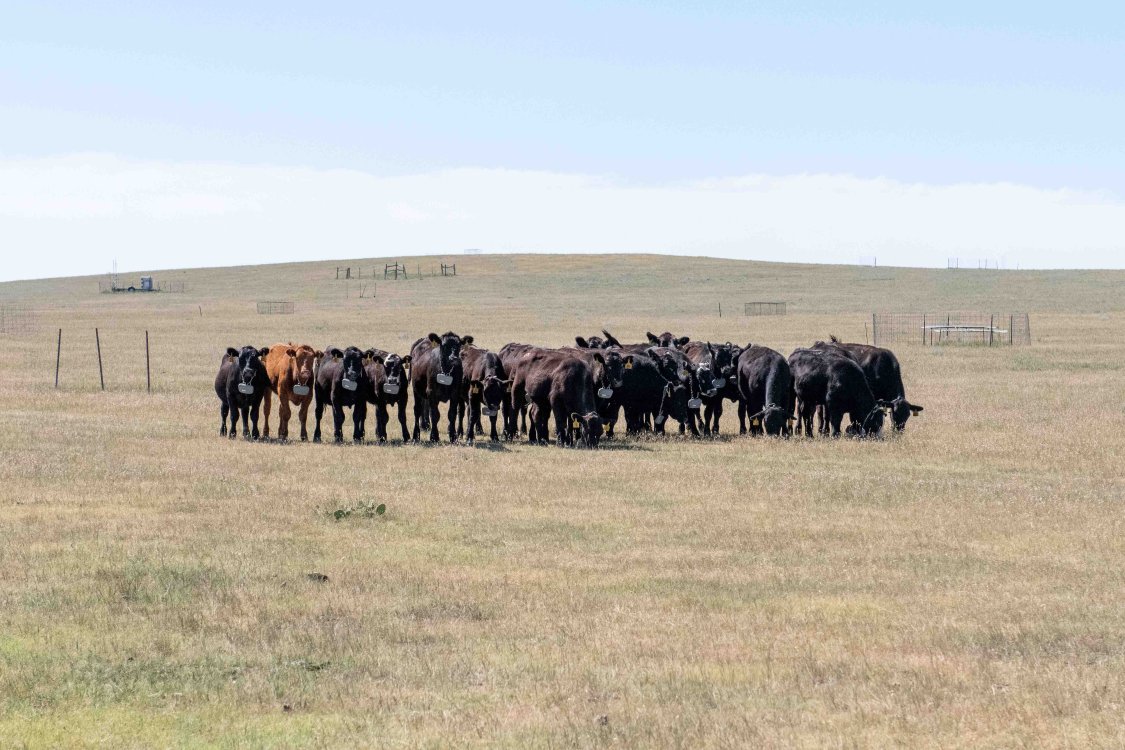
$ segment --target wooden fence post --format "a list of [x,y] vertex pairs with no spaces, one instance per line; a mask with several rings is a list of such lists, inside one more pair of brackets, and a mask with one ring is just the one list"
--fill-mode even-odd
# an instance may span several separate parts
[[876,323],[876,315],[874,312],[872,315],[872,345],[878,346],[877,334]]
[[101,384],[101,389],[105,391],[104,378],[104,374],[100,346],[100,336],[98,328],[95,328],[96,344],[100,380]]
[[927,317],[925,312],[923,315],[923,323],[921,333],[923,347],[926,343],[926,335],[927,327],[926,329],[927,321]]
[[57,390],[59,381],[59,373],[61,358],[61,345],[62,329],[60,328],[58,332],[58,342],[56,362],[55,387]]
[[989,342],[990,348],[993,344],[994,326],[994,320],[995,316],[993,313],[990,317]]
[[145,332],[145,343],[146,365],[146,388],[147,392],[151,393],[150,355],[149,338],[149,333],[147,329]]

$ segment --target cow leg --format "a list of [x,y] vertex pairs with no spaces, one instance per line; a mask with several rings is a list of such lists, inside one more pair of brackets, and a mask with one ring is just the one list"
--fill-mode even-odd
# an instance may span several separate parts
[[376,430],[376,438],[379,443],[383,443],[387,442],[387,435],[388,413],[387,404],[380,403],[375,406]]
[[230,410],[229,406],[226,402],[222,402],[220,408],[221,419],[220,436],[226,436],[227,432],[227,420]]
[[527,405],[525,404],[520,407],[520,430],[521,434],[527,434],[528,430],[527,421]]
[[[430,441],[435,443],[440,441],[438,427],[440,417],[438,403],[435,398],[428,401],[428,408],[429,418],[428,420],[430,432]],[[451,407],[449,412],[451,419],[455,413],[455,409]]]
[[236,439],[238,431],[237,429],[240,413],[239,408],[236,404],[230,407],[230,423],[229,438],[233,440]]
[[320,394],[319,388],[317,388],[315,399],[315,411],[314,415],[315,419],[315,424],[313,440],[315,442],[320,442],[322,434],[321,429],[321,424],[324,408],[324,404]]
[[572,444],[571,433],[572,432],[568,414],[565,409],[560,406],[553,406],[552,411],[554,416],[556,433],[556,443],[558,447],[563,447]]
[[[279,396],[278,421],[278,427],[277,431],[278,437],[281,441],[287,441],[288,437],[288,424],[292,413],[290,404],[288,399]],[[268,438],[268,402],[265,417],[265,427],[264,436]],[[267,403],[269,398],[267,390]]]
[[300,423],[300,441],[308,441],[307,420],[309,402],[307,398],[300,403],[298,413],[298,419]]
[[480,419],[480,399],[474,394],[470,394],[468,404],[468,424],[467,443],[474,443],[476,429]]
[[239,409],[242,425],[243,437],[249,440],[250,436],[249,406],[240,406]]
[[826,429],[830,428],[832,437],[839,437],[840,433],[841,424],[844,414],[842,410],[838,410],[832,402],[828,401],[821,409],[822,418],[827,424]]
[[343,443],[343,437],[342,428],[345,416],[342,406],[333,403],[333,410],[334,442],[339,443]]
[[462,433],[454,416],[460,414],[463,418],[464,410],[464,406],[460,399],[455,395],[451,397],[448,414],[448,431],[450,444],[455,443]]
[[417,389],[414,390],[414,402],[413,406],[414,418],[414,424],[412,436],[412,441],[417,444],[420,440],[420,429],[421,419],[423,411],[426,407],[425,401],[420,397]]
[[365,439],[365,428],[367,412],[367,401],[361,398],[356,403],[353,407],[352,415],[353,419],[353,443],[362,444]]
[[254,402],[250,408],[250,413],[252,425],[252,439],[257,441],[260,437],[260,434],[258,424],[260,406],[260,402]]
[[[264,422],[262,434],[262,439],[268,439],[270,434],[269,421],[271,410],[272,393],[271,389],[266,387],[263,397],[264,401],[263,406],[263,416]],[[283,408],[279,406],[279,415]],[[280,426],[279,433],[280,435]]]
[[719,398],[713,407],[712,414],[713,423],[711,429],[712,434],[715,436],[719,436],[719,425],[720,419],[723,413],[724,406],[721,398]]
[[747,414],[746,403],[740,399],[738,406],[739,434],[744,436],[747,432],[746,425],[746,418]]
[[399,420],[402,432],[404,443],[409,441],[411,436],[407,426],[406,413],[407,403],[405,397],[399,400],[398,405],[398,410]]

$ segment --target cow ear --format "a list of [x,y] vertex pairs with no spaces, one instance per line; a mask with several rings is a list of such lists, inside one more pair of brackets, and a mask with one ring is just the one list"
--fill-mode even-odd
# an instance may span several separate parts
[[293,348],[289,348],[285,351],[287,356],[292,358],[297,356],[297,351]]
[[603,329],[602,332],[608,345],[620,347],[621,345],[619,341],[611,334],[607,331]]
[[408,366],[412,361],[412,355],[407,354],[409,355],[404,356],[401,360],[404,366]]
[[259,348],[258,353],[259,357],[265,357],[269,354],[269,350],[270,351],[268,347],[264,347],[260,349]]
[[237,358],[239,355],[239,350],[233,347],[228,347],[226,351],[226,356],[230,358]]
[[588,343],[586,339],[580,336],[575,336],[575,342],[579,348],[590,348]]
[[340,359],[343,357],[343,353],[340,349],[336,348],[331,348],[328,353],[333,359]]
[[323,358],[324,356],[324,352],[319,350],[317,350],[314,354],[314,359],[319,360]]
[[440,345],[442,339],[435,333],[431,332],[428,336],[428,340],[436,345]]
[[474,337],[471,335],[467,335],[461,337],[462,344],[467,345],[472,345],[474,341]]
[[595,352],[593,355],[593,359],[603,365],[605,364],[605,360],[603,356],[599,353]]
[[659,344],[659,339],[654,334],[650,332],[646,332],[647,339],[651,342],[655,344]]
[[686,336],[682,336],[674,340],[675,346],[681,347],[687,344],[690,340],[690,338]]
[[925,409],[921,405],[909,404],[909,408],[914,415],[917,415]]

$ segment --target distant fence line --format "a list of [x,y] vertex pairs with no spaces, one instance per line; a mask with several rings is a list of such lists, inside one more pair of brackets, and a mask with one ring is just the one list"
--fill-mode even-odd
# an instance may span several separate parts
[[262,315],[283,314],[292,314],[294,311],[294,304],[290,301],[257,301],[257,313]]
[[131,284],[127,286],[116,286],[112,280],[107,281],[99,281],[99,292],[103,293],[124,292],[143,292],[148,293],[155,292],[178,293],[184,293],[189,289],[185,281],[158,281],[152,289],[145,289],[136,284]]
[[931,345],[960,344],[990,346],[1031,345],[1029,313],[997,313],[962,311],[938,313],[873,313],[870,322],[872,343],[877,346],[907,343]]
[[769,316],[786,315],[787,311],[786,302],[762,302],[748,302],[744,303],[744,314],[747,316]]

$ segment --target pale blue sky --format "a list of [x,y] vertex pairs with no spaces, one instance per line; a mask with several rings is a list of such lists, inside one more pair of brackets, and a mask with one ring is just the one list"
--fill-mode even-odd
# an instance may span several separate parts
[[[354,170],[382,178],[473,168],[598,176],[624,188],[658,187],[749,175],[836,175],[928,186],[1006,183],[1053,191],[1068,189],[1118,202],[1125,190],[1125,4],[939,3],[804,3],[667,2],[561,3],[543,9],[527,3],[34,3],[6,5],[0,30],[0,157],[9,162],[96,153],[134,162]],[[509,243],[551,249],[550,238],[519,237]],[[935,266],[940,248],[925,256],[902,261]],[[992,258],[1021,248],[980,248]],[[1079,265],[1106,265],[1105,254]]]

